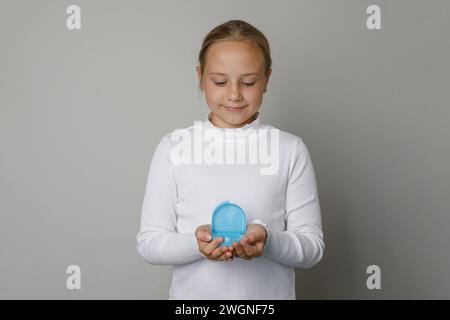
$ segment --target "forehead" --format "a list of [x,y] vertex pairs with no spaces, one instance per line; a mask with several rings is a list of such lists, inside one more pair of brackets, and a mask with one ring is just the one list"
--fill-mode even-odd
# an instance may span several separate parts
[[208,49],[205,69],[211,72],[226,73],[250,73],[255,72],[260,73],[264,66],[264,59],[261,50],[255,45],[247,41],[223,41],[212,44]]

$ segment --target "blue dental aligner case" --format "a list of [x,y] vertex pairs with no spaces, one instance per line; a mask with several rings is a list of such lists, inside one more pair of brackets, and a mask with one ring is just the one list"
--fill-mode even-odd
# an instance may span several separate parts
[[217,205],[213,212],[212,217],[212,239],[219,237],[223,237],[224,241],[221,243],[220,247],[226,245],[231,246],[233,242],[239,242],[242,237],[246,232],[247,226],[247,220],[246,215],[243,209],[239,206],[235,204],[228,201],[223,201]]

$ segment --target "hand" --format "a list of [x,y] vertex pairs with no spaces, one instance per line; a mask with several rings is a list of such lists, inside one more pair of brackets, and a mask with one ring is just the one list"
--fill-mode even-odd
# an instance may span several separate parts
[[219,245],[224,241],[223,237],[219,237],[213,240],[212,241],[211,228],[211,224],[201,225],[196,229],[195,234],[197,241],[198,247],[200,252],[210,260],[223,261],[233,261],[233,254],[226,245],[219,248]]
[[242,258],[246,260],[250,260],[257,257],[261,256],[263,252],[267,237],[266,230],[261,225],[257,224],[249,224],[247,227],[247,232],[242,238],[239,242],[234,242],[230,248],[233,252],[233,256],[237,256]]

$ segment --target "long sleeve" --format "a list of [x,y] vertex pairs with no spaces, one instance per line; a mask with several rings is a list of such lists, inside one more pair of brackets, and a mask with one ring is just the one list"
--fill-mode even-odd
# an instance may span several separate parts
[[145,194],[142,208],[141,217],[140,229],[137,235],[137,249],[141,256],[150,264],[163,265],[177,265],[189,263],[199,259],[204,259],[199,251],[194,233],[180,233],[176,230],[177,214],[177,187],[175,178],[173,165],[170,159],[171,143],[169,135],[165,135],[160,141],[154,153],[149,171]]
[[310,268],[320,261],[323,255],[325,248],[323,237],[321,221],[321,213],[315,175],[313,166],[308,149],[300,137],[296,144],[296,150],[290,164],[290,168],[289,179],[286,191],[285,213],[286,227],[286,231],[272,231],[270,241],[266,246],[263,254],[280,263],[291,266],[302,268]]

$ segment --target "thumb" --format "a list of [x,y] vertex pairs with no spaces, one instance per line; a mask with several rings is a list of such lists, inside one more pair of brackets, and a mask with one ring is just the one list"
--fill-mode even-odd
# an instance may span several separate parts
[[263,235],[261,233],[257,232],[249,232],[246,237],[249,244],[255,244],[255,243],[263,241]]
[[210,234],[206,231],[202,231],[200,234],[200,239],[204,241],[211,241],[212,238]]

